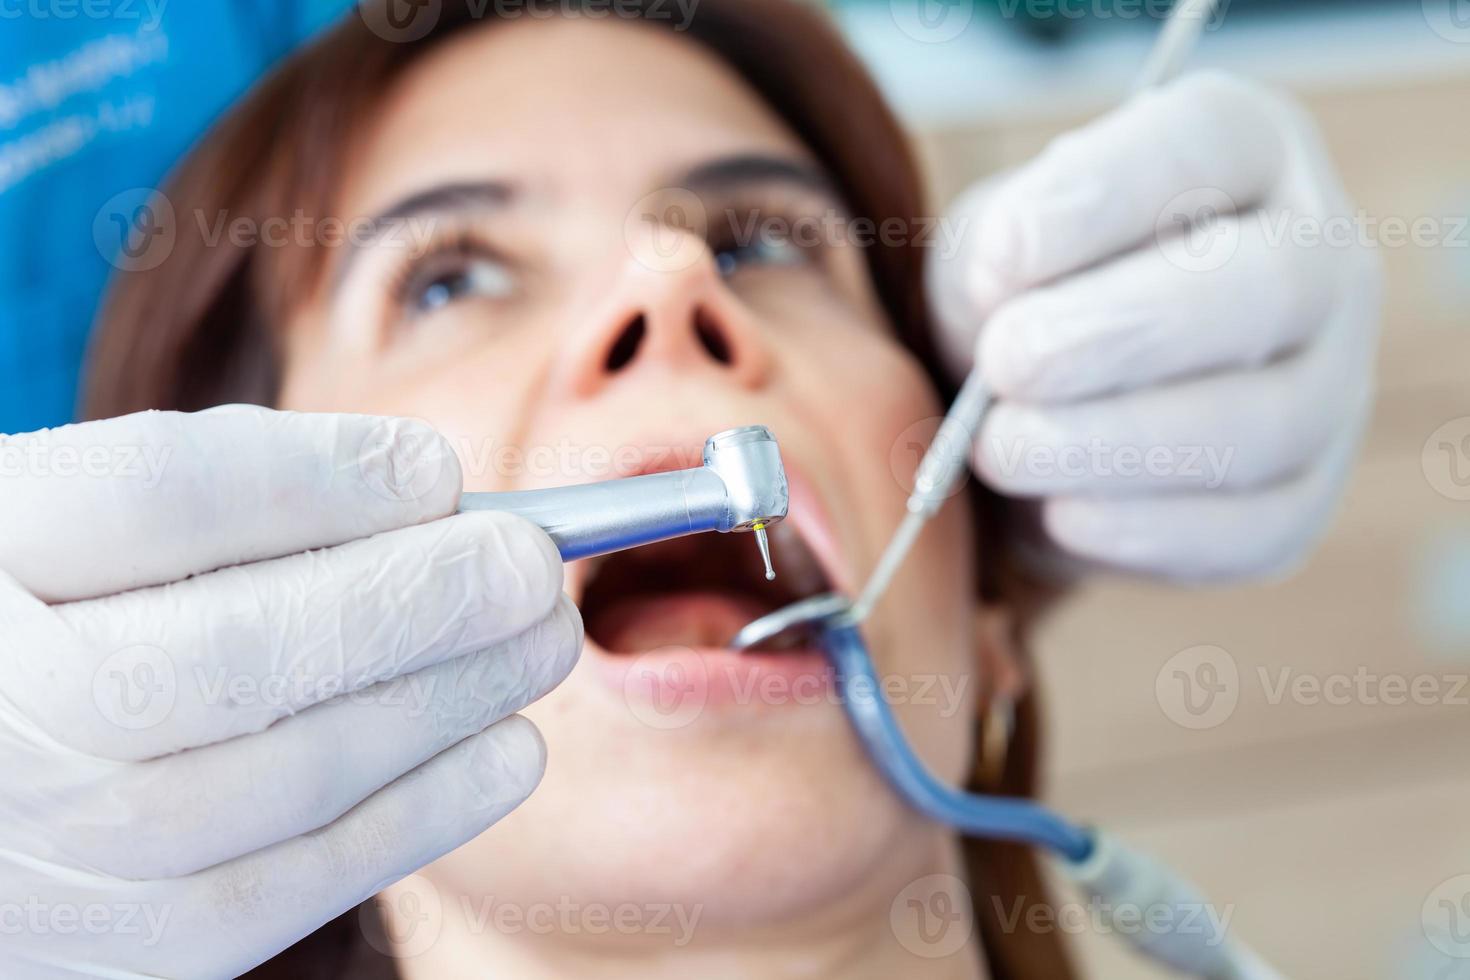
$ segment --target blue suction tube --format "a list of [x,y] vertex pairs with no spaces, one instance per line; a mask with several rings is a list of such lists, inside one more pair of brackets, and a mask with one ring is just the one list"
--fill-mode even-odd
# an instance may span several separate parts
[[1083,863],[1094,853],[1093,835],[1041,805],[1025,799],[976,795],[950,786],[936,778],[910,748],[889,705],[883,696],[880,680],[858,627],[837,617],[822,624],[822,643],[835,672],[837,690],[848,716],[873,762],[898,794],[920,812],[934,820],[976,836],[1022,842],[1045,847],[1075,864]]

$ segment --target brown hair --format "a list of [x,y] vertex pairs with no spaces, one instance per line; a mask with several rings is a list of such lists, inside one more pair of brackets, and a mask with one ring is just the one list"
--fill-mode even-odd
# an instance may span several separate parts
[[[282,323],[318,280],[326,250],[274,250],[189,235],[182,223],[169,258],[152,270],[121,274],[115,281],[94,337],[84,411],[95,419],[147,409],[196,410],[228,402],[274,403],[281,373],[278,339],[270,324]],[[180,166],[164,192],[178,212],[256,220],[330,207],[354,137],[394,79],[443,39],[489,15],[497,8],[468,0],[446,0],[433,29],[409,43],[385,40],[368,27],[364,17],[350,16],[315,44],[288,60],[226,117]],[[809,146],[828,170],[853,213],[876,222],[925,214],[921,180],[904,134],[866,73],[822,14],[790,0],[701,0],[686,32],[733,67]],[[1002,924],[1016,909],[1047,902],[1035,855],[1030,848],[968,838],[965,853],[975,913],[991,975],[999,980],[1036,977],[1063,980],[1072,973],[1057,936],[1006,930]],[[933,346],[922,286],[923,249],[913,243],[873,245],[866,253],[872,279],[899,339],[924,365],[943,396],[954,394]],[[976,485],[971,489],[984,549],[981,601],[1018,607],[1036,591],[1022,586],[1005,550],[1003,502]],[[1038,723],[1035,699],[1029,696],[1018,705],[1012,739],[1000,773],[975,789],[1010,796],[1031,796],[1038,782]],[[656,14],[667,5],[622,0],[619,10],[637,9],[648,23],[672,28],[674,22]]]

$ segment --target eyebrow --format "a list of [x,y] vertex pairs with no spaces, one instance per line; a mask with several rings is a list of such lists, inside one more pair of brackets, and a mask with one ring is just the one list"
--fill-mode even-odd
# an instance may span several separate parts
[[478,209],[500,209],[511,203],[517,193],[512,185],[502,181],[452,183],[436,186],[405,197],[374,217],[374,223],[387,223],[425,215],[449,213]]
[[745,154],[721,158],[699,165],[685,173],[675,184],[694,193],[724,191],[753,184],[770,183],[791,184],[823,194],[838,201],[842,199],[828,174],[817,165],[800,159],[761,154]]
[[[480,182],[461,182],[438,185],[409,195],[397,201],[370,219],[369,225],[380,232],[393,225],[407,220],[444,215],[459,214],[468,211],[491,211],[503,209],[512,203],[517,195],[514,186],[504,181],[484,181]],[[364,242],[350,241],[347,255],[334,276],[338,288],[344,282],[365,248]]]

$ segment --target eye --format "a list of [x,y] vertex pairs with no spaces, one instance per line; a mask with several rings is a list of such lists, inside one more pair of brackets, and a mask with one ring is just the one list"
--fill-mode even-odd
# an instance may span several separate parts
[[766,267],[796,267],[808,264],[810,260],[808,249],[786,238],[758,232],[751,241],[744,243],[733,242],[716,245],[714,249],[717,266],[722,276],[728,279],[743,269]]
[[503,264],[489,259],[465,259],[458,267],[436,272],[411,285],[406,292],[405,303],[415,314],[427,314],[468,298],[504,298],[513,291],[513,280],[508,269]]
[[452,239],[434,247],[394,275],[391,290],[394,301],[409,317],[428,315],[463,301],[504,299],[514,295],[517,281],[510,265],[484,244],[470,239]]

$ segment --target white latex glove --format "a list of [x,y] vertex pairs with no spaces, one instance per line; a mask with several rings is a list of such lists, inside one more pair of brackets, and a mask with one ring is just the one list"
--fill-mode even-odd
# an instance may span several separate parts
[[544,745],[532,724],[513,714],[564,678],[581,648],[581,617],[560,592],[562,563],[549,537],[521,518],[489,512],[456,516],[461,473],[445,441],[420,423],[355,416],[302,415],[232,407],[196,415],[149,413],[0,440],[0,904],[0,977],[227,977],[254,966],[380,889],[477,835],[527,797],[543,773]]
[[955,256],[931,262],[929,286],[947,355],[958,373],[977,361],[997,399],[976,448],[976,469],[990,486],[1009,496],[1036,498],[1047,542],[1072,559],[1176,581],[1233,580],[1282,570],[1302,557],[1331,517],[1370,409],[1382,279],[1376,252],[1358,242],[1353,215],[1310,118],[1297,106],[1259,86],[1212,72],[1145,93],[1097,122],[1059,138],[1036,161],[966,192],[948,216],[962,239]]

